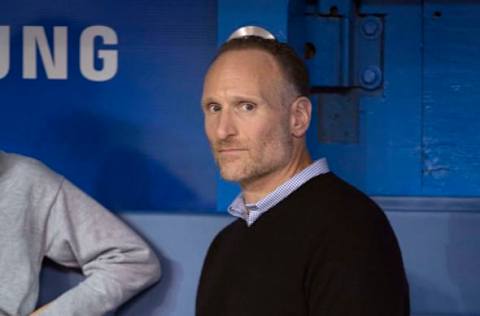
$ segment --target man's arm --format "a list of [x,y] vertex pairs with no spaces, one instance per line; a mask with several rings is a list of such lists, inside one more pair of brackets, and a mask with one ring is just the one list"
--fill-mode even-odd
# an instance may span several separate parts
[[69,182],[64,180],[52,206],[46,229],[46,256],[62,265],[73,267],[80,267],[86,279],[82,282],[53,301],[42,311],[41,315],[87,315],[91,316],[102,315],[116,308],[139,291],[157,281],[160,275],[159,261],[153,252],[139,236],[113,215]]

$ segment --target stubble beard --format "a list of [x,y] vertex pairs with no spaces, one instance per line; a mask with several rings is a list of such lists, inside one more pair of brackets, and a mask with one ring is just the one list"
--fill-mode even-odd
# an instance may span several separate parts
[[[287,130],[278,130],[277,132],[273,131],[266,135],[262,141],[256,141],[250,146],[237,146],[241,144],[239,141],[222,141],[212,146],[216,163],[219,168],[222,178],[228,181],[236,182],[243,185],[252,183],[277,171],[288,165],[292,157],[293,149],[293,142]],[[240,153],[239,157],[225,158],[221,158],[216,148],[229,147],[249,148],[247,151]]]

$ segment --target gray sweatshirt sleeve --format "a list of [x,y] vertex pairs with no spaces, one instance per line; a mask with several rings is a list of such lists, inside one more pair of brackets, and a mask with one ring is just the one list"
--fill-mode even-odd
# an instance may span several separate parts
[[46,230],[46,256],[62,265],[81,268],[86,279],[75,287],[64,293],[52,302],[42,315],[49,316],[55,316],[86,315],[90,316],[103,315],[107,312],[113,310],[139,291],[157,281],[160,275],[160,269],[158,259],[152,251],[140,237],[118,219],[96,202],[66,180],[63,181],[51,208]]

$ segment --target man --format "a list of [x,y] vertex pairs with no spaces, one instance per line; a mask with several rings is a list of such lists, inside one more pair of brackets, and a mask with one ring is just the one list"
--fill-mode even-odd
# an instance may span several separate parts
[[312,162],[305,143],[305,134],[310,122],[312,105],[308,98],[309,88],[307,72],[303,63],[287,45],[271,40],[251,36],[231,40],[222,47],[206,75],[202,100],[207,136],[223,179],[240,183],[242,192],[229,207],[229,212],[239,218],[219,233],[211,245],[205,260],[197,296],[196,316],[316,315],[331,316],[360,315],[409,315],[408,286],[397,241],[385,216],[372,200],[330,172],[325,159]]
[[80,267],[86,279],[31,315],[61,316],[80,315],[85,316],[102,315],[114,309],[138,292],[158,280],[160,273],[158,259],[145,242],[124,224],[68,181],[33,159],[0,151],[0,316],[30,315],[34,309],[37,300],[39,287],[39,276],[42,260],[47,257],[60,264],[69,267]]

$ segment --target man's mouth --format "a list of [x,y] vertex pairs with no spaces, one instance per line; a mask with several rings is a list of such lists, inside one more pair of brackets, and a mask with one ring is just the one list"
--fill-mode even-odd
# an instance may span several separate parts
[[217,153],[221,155],[233,155],[238,154],[242,152],[247,151],[247,149],[243,148],[238,148],[234,147],[236,148],[221,148],[217,149]]
[[217,150],[220,153],[235,153],[239,152],[246,151],[246,149],[240,148],[222,148]]

